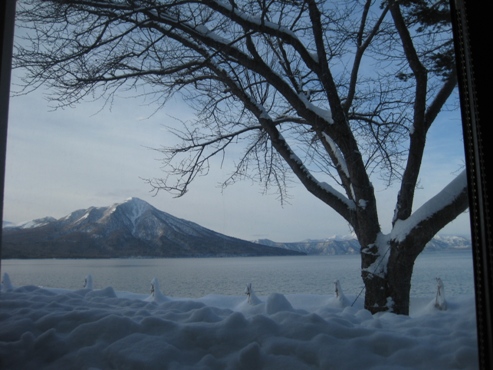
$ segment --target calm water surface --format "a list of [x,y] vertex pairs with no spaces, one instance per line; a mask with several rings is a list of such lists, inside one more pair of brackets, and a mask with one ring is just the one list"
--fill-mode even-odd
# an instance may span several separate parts
[[[137,293],[149,293],[150,281],[156,277],[164,294],[175,297],[184,297],[197,298],[209,294],[242,295],[246,284],[251,282],[257,295],[267,295],[272,293],[293,294],[303,293],[314,294],[333,294],[333,281],[339,280],[345,293],[349,295],[358,295],[363,287],[359,270],[360,261],[359,256],[344,255],[339,256],[248,257],[234,258],[189,258],[167,259],[110,259],[90,260],[86,259],[48,260],[2,260],[1,273],[8,273],[14,286],[33,285],[56,288],[78,289],[82,287],[86,275],[92,274],[95,289],[111,286],[115,289]],[[434,294],[436,287],[435,277],[440,277],[444,282],[446,295],[469,294],[474,293],[472,260],[471,251],[451,252],[427,253],[420,255],[415,264],[411,294],[415,296]]]

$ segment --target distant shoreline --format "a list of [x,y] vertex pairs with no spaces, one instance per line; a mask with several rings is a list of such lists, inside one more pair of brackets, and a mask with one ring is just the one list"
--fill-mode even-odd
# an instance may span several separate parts
[[[360,253],[347,253],[345,254],[304,254],[282,255],[231,255],[187,256],[144,256],[100,257],[1,257],[0,261],[7,260],[114,260],[147,259],[187,259],[198,258],[202,259],[213,258],[241,258],[282,257],[280,258],[299,257],[322,256],[327,257],[350,256],[358,256]],[[472,247],[466,247],[462,248],[450,248],[439,250],[425,250],[421,253],[430,254],[444,254],[448,253],[452,254],[457,253],[472,252]]]

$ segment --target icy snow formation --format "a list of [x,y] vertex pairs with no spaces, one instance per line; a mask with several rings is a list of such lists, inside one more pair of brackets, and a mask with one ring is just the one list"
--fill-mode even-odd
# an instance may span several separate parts
[[153,278],[151,282],[151,292],[150,296],[145,300],[148,301],[159,303],[169,301],[169,298],[167,297],[161,292],[158,280],[157,278]]
[[435,307],[440,310],[446,310],[447,308],[447,303],[445,298],[444,287],[443,281],[439,278],[438,277],[436,278],[437,284],[437,289],[435,301]]
[[345,296],[343,291],[339,280],[337,280],[334,282],[335,288],[335,298],[338,303],[339,301],[339,303],[341,307],[345,307],[349,306],[349,301],[347,297]]
[[251,305],[256,305],[261,303],[261,300],[258,298],[253,290],[252,285],[250,282],[249,284],[247,284],[245,291],[246,296],[247,294],[247,303]]
[[10,277],[7,273],[4,273],[1,282],[1,292],[13,291],[13,286],[11,282]]
[[93,289],[93,284],[92,275],[88,274],[85,278],[83,287],[86,289],[91,290]]

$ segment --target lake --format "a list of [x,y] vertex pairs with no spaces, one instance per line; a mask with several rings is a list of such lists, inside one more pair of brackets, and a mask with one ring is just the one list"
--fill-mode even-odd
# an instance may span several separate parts
[[[124,259],[82,259],[2,260],[1,273],[8,273],[14,286],[35,285],[54,288],[79,289],[83,286],[85,275],[92,274],[95,289],[104,288],[110,286],[117,290],[139,293],[149,293],[151,280],[156,277],[159,281],[162,292],[170,297],[181,297],[196,298],[210,294],[243,295],[246,284],[251,283],[257,295],[264,296],[272,293],[293,294],[334,294],[334,280],[340,280],[345,295],[356,296],[361,293],[363,286],[359,271],[360,259],[358,255],[341,255],[335,256],[240,257],[230,258]],[[444,283],[446,296],[474,293],[472,254],[471,250],[449,252],[429,252],[421,254],[416,261],[413,275],[411,296],[433,295],[436,291],[436,277],[440,277]]]

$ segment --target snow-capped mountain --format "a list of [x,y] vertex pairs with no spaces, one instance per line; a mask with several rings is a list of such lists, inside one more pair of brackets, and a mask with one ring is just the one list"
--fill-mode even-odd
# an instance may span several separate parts
[[352,254],[359,254],[360,246],[356,238],[349,238],[333,237],[331,238],[314,240],[310,239],[298,242],[289,242],[285,243],[272,241],[268,239],[260,239],[256,241],[258,244],[286,249],[305,253],[308,255],[329,255]]
[[13,223],[9,221],[5,221],[5,219],[2,223],[2,228],[14,227],[17,226]]
[[49,217],[3,229],[3,258],[104,258],[138,256],[153,257],[245,256],[276,255],[284,255],[301,254],[294,251],[261,245],[220,234],[189,221],[177,218],[152,206],[146,202],[137,198],[129,198],[125,202],[106,207],[92,207],[75,211],[68,215],[57,220]]
[[426,246],[424,251],[430,251],[451,250],[449,249],[458,250],[471,248],[472,244],[470,239],[462,236],[444,235],[436,235]]
[[[354,234],[343,236],[334,236],[329,238],[313,240],[309,239],[301,242],[292,242],[284,243],[276,242],[266,239],[262,239],[255,241],[256,243],[273,247],[283,248],[304,253],[308,255],[329,255],[352,254],[358,254],[360,250],[360,246]],[[457,250],[471,248],[471,240],[462,236],[436,235],[425,247],[425,252],[445,250]]]
[[52,217],[46,217],[38,219],[22,223],[19,225],[10,225],[10,227],[17,227],[24,228],[24,229],[37,227],[46,225],[54,221],[56,221],[56,219]]

